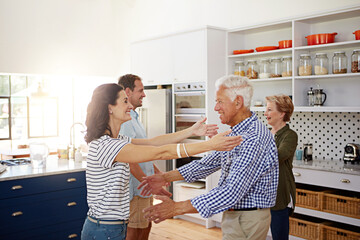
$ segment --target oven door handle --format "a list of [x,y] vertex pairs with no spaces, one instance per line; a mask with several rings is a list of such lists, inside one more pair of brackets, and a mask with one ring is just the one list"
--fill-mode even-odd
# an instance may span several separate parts
[[205,91],[193,91],[189,92],[174,92],[175,95],[180,96],[205,96]]

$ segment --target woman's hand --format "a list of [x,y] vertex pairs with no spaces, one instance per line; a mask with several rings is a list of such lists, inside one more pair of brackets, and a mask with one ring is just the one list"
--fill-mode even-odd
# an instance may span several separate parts
[[225,136],[231,133],[231,130],[229,130],[218,134],[208,141],[211,145],[213,148],[213,150],[220,151],[229,151],[240,144],[243,140],[242,140],[241,136]]
[[205,122],[207,119],[206,117],[198,121],[192,126],[191,125],[192,133],[193,135],[200,136],[207,136],[211,137],[219,133],[216,131],[218,130],[218,126],[215,124],[205,124]]

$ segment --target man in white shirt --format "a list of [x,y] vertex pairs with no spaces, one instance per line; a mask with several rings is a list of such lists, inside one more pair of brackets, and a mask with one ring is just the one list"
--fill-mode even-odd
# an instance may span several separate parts
[[[144,218],[143,209],[152,206],[153,199],[152,195],[148,196],[141,195],[139,190],[137,188],[140,183],[139,181],[144,177],[153,175],[155,173],[159,173],[160,171],[153,162],[145,162],[143,163],[130,163],[130,169],[131,173],[130,180],[130,217],[127,232],[126,240],[136,240],[140,239],[144,240],[148,239],[151,227],[151,222]],[[142,99],[146,96],[144,92],[144,87],[140,77],[130,74],[122,76],[117,83],[123,86],[130,102],[134,106],[130,113],[132,119],[122,124],[120,134],[133,138],[147,138],[144,128],[138,118],[138,114],[135,109],[142,106]]]

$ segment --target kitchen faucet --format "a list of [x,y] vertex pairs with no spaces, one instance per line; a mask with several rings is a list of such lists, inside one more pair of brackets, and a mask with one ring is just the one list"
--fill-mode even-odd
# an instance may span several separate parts
[[76,149],[75,142],[75,133],[74,128],[77,124],[78,125],[82,126],[83,130],[82,132],[85,131],[85,125],[79,122],[75,122],[75,124],[74,122],[70,128],[70,142],[68,147],[69,155],[69,159],[74,158],[75,158],[75,153]]

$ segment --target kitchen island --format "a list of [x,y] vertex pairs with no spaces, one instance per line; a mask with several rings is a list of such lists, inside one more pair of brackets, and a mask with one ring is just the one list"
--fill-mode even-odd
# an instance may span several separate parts
[[80,239],[80,235],[83,223],[88,209],[86,199],[86,181],[85,177],[86,161],[74,162],[74,160],[58,159],[54,156],[50,156],[47,161],[46,167],[39,169],[32,168],[31,164],[15,166],[9,166],[4,172],[0,174],[0,239]]

